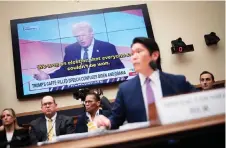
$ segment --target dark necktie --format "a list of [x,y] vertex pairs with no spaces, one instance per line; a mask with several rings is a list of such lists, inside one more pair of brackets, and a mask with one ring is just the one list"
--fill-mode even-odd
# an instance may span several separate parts
[[[88,58],[88,49],[86,48],[83,50],[85,51],[83,56],[83,60],[89,59]],[[88,73],[88,68],[83,68],[82,70],[82,74],[84,74]],[[85,62],[83,63],[81,64],[84,65],[89,64]]]

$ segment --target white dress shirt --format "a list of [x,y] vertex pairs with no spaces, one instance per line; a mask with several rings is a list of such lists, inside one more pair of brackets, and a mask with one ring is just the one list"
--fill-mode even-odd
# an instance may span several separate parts
[[6,137],[8,142],[10,142],[12,140],[13,134],[15,132],[6,132]]
[[[56,135],[56,121],[57,113],[55,113],[55,115],[51,118],[52,120],[52,126],[53,128],[52,127],[53,133],[53,137],[57,136]],[[47,135],[49,130],[48,127],[48,120],[50,119],[45,116],[46,120],[47,133]]]
[[[155,99],[155,103],[156,102],[162,98],[163,97],[162,92],[160,77],[159,71],[157,70],[153,72],[149,77],[151,81],[150,84],[154,94]],[[148,106],[146,92],[146,86],[145,84],[146,76],[142,75],[144,74],[139,73],[139,75],[142,91],[145,107],[146,110],[147,120],[149,120],[149,117]]]
[[[93,121],[91,117],[90,113],[86,112],[86,116],[88,117],[90,122],[94,122]],[[99,109],[98,109],[95,115],[94,120],[96,116],[99,116]]]
[[[86,49],[88,49],[87,53],[88,51],[88,58],[91,59],[92,57],[93,50],[94,44],[94,39],[93,39],[90,46]],[[82,60],[85,52],[85,48],[82,48],[81,51],[81,58]],[[88,68],[88,74],[90,69],[91,68]]]

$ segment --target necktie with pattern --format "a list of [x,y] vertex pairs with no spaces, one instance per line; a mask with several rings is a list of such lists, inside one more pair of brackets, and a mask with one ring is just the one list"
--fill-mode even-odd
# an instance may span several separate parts
[[48,119],[48,141],[52,141],[53,135],[53,120],[52,119]]

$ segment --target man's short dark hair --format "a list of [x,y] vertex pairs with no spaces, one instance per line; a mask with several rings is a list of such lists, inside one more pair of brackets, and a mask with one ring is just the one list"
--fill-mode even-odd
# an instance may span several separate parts
[[89,92],[89,94],[88,92],[86,96],[91,95],[95,97],[93,98],[97,101],[100,101],[100,96],[97,94],[93,92]]
[[[160,51],[158,45],[154,39],[152,38],[141,37],[137,37],[133,39],[133,41],[132,45],[136,43],[140,43],[145,46],[148,50],[150,55],[152,55],[153,52],[158,51],[159,51],[160,54]],[[161,64],[161,58],[159,53],[159,56],[156,62],[157,66],[157,68],[161,71],[162,71]]]
[[200,75],[200,79],[202,75],[205,74],[210,74],[213,81],[216,81],[214,79],[214,75],[211,73],[207,71],[203,71]]

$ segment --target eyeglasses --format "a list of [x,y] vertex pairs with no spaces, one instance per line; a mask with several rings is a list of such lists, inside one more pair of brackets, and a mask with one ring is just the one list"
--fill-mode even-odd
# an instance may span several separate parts
[[48,104],[50,106],[54,103],[52,102],[45,102],[47,103],[43,103],[42,106],[46,107]]

